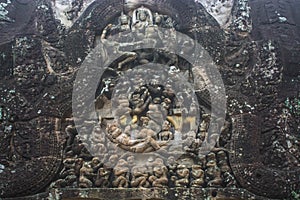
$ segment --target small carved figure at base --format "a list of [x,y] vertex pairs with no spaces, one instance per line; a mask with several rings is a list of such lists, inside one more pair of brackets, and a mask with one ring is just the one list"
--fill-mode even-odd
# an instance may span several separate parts
[[129,182],[128,184],[129,176],[129,171],[128,164],[125,160],[121,159],[120,159],[118,163],[115,167],[113,171],[114,173],[115,178],[113,182],[112,183],[114,187],[119,188],[128,188]]
[[177,176],[175,182],[175,187],[187,187],[189,184],[189,169],[184,165],[178,165],[177,168],[176,172]]
[[168,184],[168,179],[167,175],[168,171],[167,167],[163,164],[163,160],[159,158],[157,158],[153,163],[153,175],[149,177],[149,181],[151,182],[153,187],[166,187]]
[[134,166],[132,169],[132,175],[131,186],[137,188],[148,188],[150,185],[149,181],[148,180],[147,181],[148,177],[147,167],[141,166]]
[[99,169],[97,175],[95,182],[95,186],[103,188],[107,188],[110,186],[110,182],[109,179],[111,174],[111,170],[107,168],[103,167]]
[[192,169],[191,174],[192,179],[191,186],[196,187],[202,187],[204,183],[204,171],[202,170],[202,166],[200,165],[192,165]]
[[91,164],[85,163],[81,169],[80,169],[79,186],[81,188],[89,188],[93,186],[93,184],[91,180],[92,180],[93,176],[94,176],[92,167],[89,165]]

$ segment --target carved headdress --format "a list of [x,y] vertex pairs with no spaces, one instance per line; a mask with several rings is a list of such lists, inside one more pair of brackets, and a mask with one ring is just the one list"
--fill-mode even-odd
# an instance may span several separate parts
[[146,16],[146,25],[144,26],[149,26],[153,25],[153,17],[152,13],[149,9],[144,7],[144,6],[141,7],[133,11],[133,12],[132,24],[133,26],[141,21],[140,17],[140,13],[144,13]]

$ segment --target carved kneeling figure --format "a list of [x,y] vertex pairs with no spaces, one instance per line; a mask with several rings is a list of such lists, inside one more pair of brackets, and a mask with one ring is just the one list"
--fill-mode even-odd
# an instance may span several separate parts
[[172,177],[175,178],[175,186],[178,187],[187,187],[189,183],[189,169],[184,165],[178,165],[177,168],[176,172],[177,176],[178,177]]
[[112,183],[114,187],[121,188],[127,188],[128,186],[129,175],[128,173],[129,171],[128,164],[125,160],[121,159],[118,163],[114,169],[114,173],[115,179]]
[[132,168],[132,177],[131,186],[134,187],[138,188],[141,187],[148,188],[150,185],[147,179],[148,179],[148,175],[147,168],[143,166],[136,166]]
[[93,184],[91,180],[93,177],[94,176],[92,167],[87,163],[86,162],[80,170],[79,185],[79,187],[84,188],[89,188],[93,186]]
[[201,165],[192,165],[192,170],[191,174],[193,181],[192,179],[191,186],[195,187],[199,187],[203,186],[204,182],[204,171],[202,169]]

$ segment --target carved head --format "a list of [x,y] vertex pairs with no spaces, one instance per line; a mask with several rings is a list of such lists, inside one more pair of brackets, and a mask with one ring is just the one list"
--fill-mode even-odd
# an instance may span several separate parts
[[109,159],[109,162],[113,165],[111,166],[115,165],[118,159],[118,155],[111,155]]
[[192,165],[192,170],[202,170],[202,166],[200,165]]
[[122,14],[119,19],[121,25],[128,25],[129,23],[129,21],[128,16],[123,13]]
[[226,160],[226,153],[222,150],[223,151],[219,151],[217,154],[218,159],[219,161],[224,160]]
[[117,166],[122,167],[124,167],[128,165],[127,161],[123,160],[125,159],[120,159],[118,163],[117,162]]
[[160,158],[156,158],[154,162],[156,166],[157,165],[164,165],[163,160]]
[[135,163],[135,159],[134,156],[129,156],[127,159],[128,164],[134,164]]
[[171,125],[169,121],[165,120],[162,126],[162,130],[167,131],[169,131],[171,127]]
[[157,13],[155,13],[154,18],[155,25],[156,24],[160,24],[162,21],[162,17]]
[[147,18],[146,11],[142,10],[138,13],[139,20],[142,21],[146,21]]
[[96,165],[100,163],[100,159],[98,157],[94,157],[92,160],[92,165]]
[[140,118],[142,122],[143,126],[149,125],[148,124],[150,119],[148,118],[150,117],[146,117],[144,116]]
[[156,104],[160,104],[161,103],[161,99],[158,97],[157,97],[153,99],[153,103]]
[[169,158],[168,156],[167,163],[170,165],[172,165],[176,163],[174,156],[170,156]]

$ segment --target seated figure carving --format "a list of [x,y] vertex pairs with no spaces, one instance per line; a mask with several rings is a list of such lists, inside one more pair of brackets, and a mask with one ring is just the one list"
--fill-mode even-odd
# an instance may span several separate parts
[[153,175],[150,176],[149,179],[152,184],[153,187],[166,187],[168,183],[168,170],[166,166],[164,164],[162,159],[157,157],[153,163]]
[[144,7],[141,7],[133,11],[132,29],[133,31],[139,29],[137,30],[141,30],[148,26],[153,26],[153,19],[152,12],[148,9]]
[[132,169],[132,175],[131,186],[133,187],[137,187],[137,188],[141,187],[148,188],[150,185],[149,181],[148,180],[147,181],[148,177],[147,167],[143,166],[134,166]]

